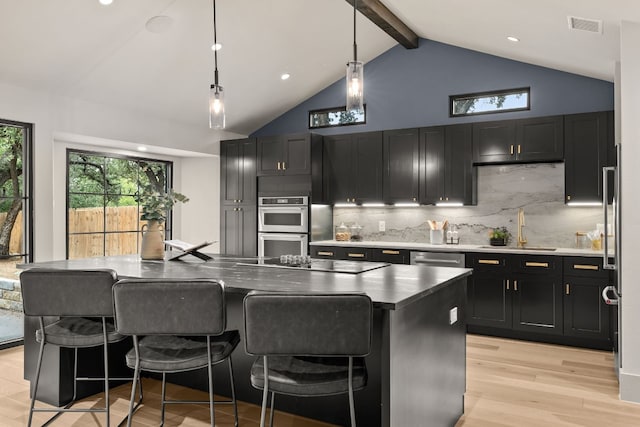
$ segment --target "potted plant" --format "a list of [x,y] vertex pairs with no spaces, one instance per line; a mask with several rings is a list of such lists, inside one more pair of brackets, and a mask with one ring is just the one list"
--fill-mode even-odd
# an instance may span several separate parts
[[489,234],[490,240],[490,245],[495,246],[505,246],[508,242],[511,235],[507,228],[503,226],[504,227],[500,227],[492,229]]
[[178,202],[187,202],[189,199],[181,193],[176,192],[171,189],[167,192],[158,190],[154,185],[149,184],[141,188],[137,198],[141,208],[141,220],[148,222],[141,227],[142,232],[141,255],[141,259],[164,259],[164,224],[168,211]]

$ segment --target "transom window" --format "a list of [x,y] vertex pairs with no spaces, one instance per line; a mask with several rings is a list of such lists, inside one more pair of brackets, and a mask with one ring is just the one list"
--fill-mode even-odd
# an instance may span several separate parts
[[[139,253],[141,241],[141,227],[146,221],[140,221],[140,207],[136,197],[141,188],[151,183],[165,190],[171,189],[172,163],[163,161],[74,150],[67,150],[67,259],[132,254]],[[165,227],[165,238],[171,238],[171,212],[168,212]]]

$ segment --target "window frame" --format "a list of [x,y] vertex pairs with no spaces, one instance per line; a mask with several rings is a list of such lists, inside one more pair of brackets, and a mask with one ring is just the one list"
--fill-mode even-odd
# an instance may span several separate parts
[[338,127],[358,125],[362,125],[366,124],[367,108],[366,104],[364,104],[363,121],[359,122],[347,123],[331,124],[320,126],[312,126],[311,118],[313,114],[322,113],[328,113],[335,112],[333,113],[342,112],[346,112],[346,106],[341,106],[321,109],[309,110],[308,115],[308,129],[317,129]]
[[[65,259],[69,259],[70,245],[70,236],[75,235],[90,235],[103,234],[102,256],[106,256],[107,235],[114,234],[130,233],[137,232],[137,246],[140,247],[141,237],[141,230],[111,231],[106,231],[106,202],[103,202],[103,206],[105,219],[102,231],[98,231],[74,233],[70,233],[69,226],[70,195],[79,193],[70,193],[70,184],[69,180],[70,166],[70,154],[83,154],[100,157],[133,161],[138,162],[151,162],[164,164],[166,168],[165,181],[165,191],[173,187],[173,173],[174,169],[172,161],[123,154],[72,148],[67,148],[65,155],[66,170],[65,185]],[[168,214],[164,227],[165,239],[171,239],[173,230],[173,209],[171,209]],[[138,203],[138,212],[140,215],[140,204]],[[106,196],[106,189],[101,195]],[[99,194],[97,193],[86,193],[89,194]]]
[[[519,88],[496,90],[480,92],[452,95],[449,96],[449,117],[451,118],[472,116],[504,113],[520,111],[526,111],[531,109],[531,87],[519,87]],[[488,111],[460,113],[454,113],[454,103],[459,100],[471,98],[481,98],[495,96],[517,94],[521,93],[527,93],[527,103],[525,107],[521,107]]]

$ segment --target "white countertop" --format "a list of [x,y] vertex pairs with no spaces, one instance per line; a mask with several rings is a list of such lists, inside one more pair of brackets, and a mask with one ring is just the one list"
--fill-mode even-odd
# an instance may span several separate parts
[[[460,244],[443,244],[439,245],[435,244],[414,242],[372,241],[360,241],[362,242],[348,241],[324,240],[311,242],[310,246],[333,246],[375,248],[403,249],[420,251],[439,252],[472,252],[495,253],[531,254],[546,255],[603,257],[603,252],[589,249],[567,248],[555,248],[555,250],[541,250],[522,248],[518,248],[511,246],[470,245]],[[612,251],[609,256],[613,256]]]

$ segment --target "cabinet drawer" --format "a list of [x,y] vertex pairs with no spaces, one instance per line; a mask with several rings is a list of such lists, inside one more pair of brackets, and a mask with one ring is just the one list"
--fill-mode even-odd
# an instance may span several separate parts
[[603,269],[602,264],[602,258],[596,257],[564,257],[564,274],[572,276],[581,276],[597,278],[607,278],[609,274],[608,270]]
[[410,256],[410,251],[402,249],[377,249],[371,249],[371,260],[375,262],[385,262],[397,264],[409,264]]
[[336,248],[337,259],[347,260],[362,261],[369,261],[371,258],[371,250],[367,248],[341,247]]
[[508,256],[505,254],[472,254],[467,260],[466,267],[474,269],[474,272],[494,272],[504,274],[508,267]]
[[552,256],[528,255],[519,255],[515,257],[515,263],[514,267],[518,273],[533,274],[562,274],[562,257]]
[[339,254],[336,251],[337,247],[321,246],[311,246],[310,254],[313,258],[324,259],[338,259]]

